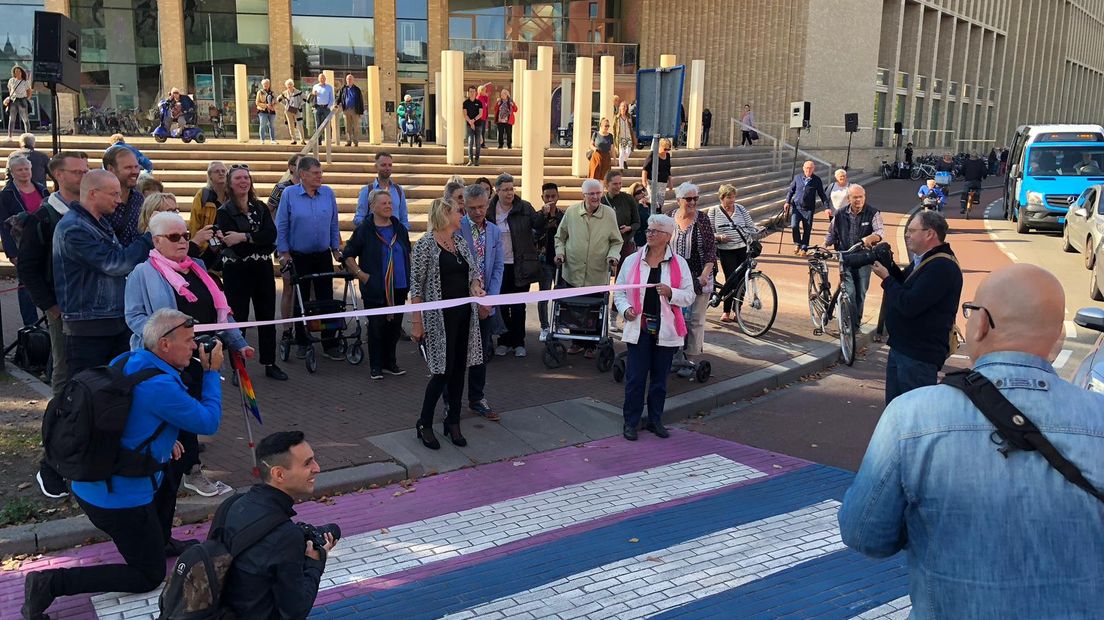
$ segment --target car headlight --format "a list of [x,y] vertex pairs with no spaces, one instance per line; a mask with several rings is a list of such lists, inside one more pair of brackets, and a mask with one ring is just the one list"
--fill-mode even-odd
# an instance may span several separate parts
[[1026,195],[1028,205],[1042,205],[1044,200],[1041,192],[1029,191]]
[[1086,387],[1090,390],[1096,392],[1104,393],[1104,378],[1101,377],[1094,373],[1090,377],[1089,383]]

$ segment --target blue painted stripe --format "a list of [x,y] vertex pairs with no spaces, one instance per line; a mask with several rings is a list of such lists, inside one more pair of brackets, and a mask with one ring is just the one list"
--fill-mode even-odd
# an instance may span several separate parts
[[[315,609],[311,618],[369,617],[379,620],[391,618],[409,620],[436,618],[533,588],[549,582],[633,556],[659,550],[724,529],[799,509],[827,499],[841,500],[853,477],[849,471],[815,465],[685,504],[637,516],[587,532],[528,548],[472,566],[427,578],[385,590],[368,593]],[[630,538],[638,539],[637,543],[629,543]],[[496,527],[492,520],[487,527]]]
[[803,619],[845,620],[908,594],[908,573],[904,553],[888,559],[871,559],[849,549],[826,555],[718,594],[692,602],[668,612],[653,616],[649,620],[693,620],[709,618],[738,617],[744,620]]

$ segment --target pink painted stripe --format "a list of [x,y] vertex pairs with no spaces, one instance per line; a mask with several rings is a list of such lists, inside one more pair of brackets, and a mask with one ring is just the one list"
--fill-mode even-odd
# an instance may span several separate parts
[[[296,505],[297,520],[317,523],[338,522],[346,535],[412,522],[569,485],[616,476],[714,453],[765,472],[769,477],[805,466],[809,462],[696,433],[672,429],[670,439],[662,440],[643,433],[641,441],[630,443],[615,437],[502,462],[488,464],[421,479],[416,484],[416,491],[394,496],[403,489],[394,486]],[[23,599],[23,574],[35,570],[121,562],[113,543],[105,542],[45,555],[40,559],[24,563],[18,571],[0,573],[0,616],[17,613]],[[403,573],[334,589],[320,604],[362,593],[364,588],[377,589],[433,574],[420,571],[438,571],[436,565]],[[525,546],[592,529],[608,521],[602,520],[595,524],[585,524],[471,556],[441,563],[448,570]],[[60,599],[51,608],[51,613],[64,618],[95,618],[88,595]],[[206,538],[207,524],[176,527],[172,535],[177,538]],[[656,507],[674,506],[689,500],[683,499]]]

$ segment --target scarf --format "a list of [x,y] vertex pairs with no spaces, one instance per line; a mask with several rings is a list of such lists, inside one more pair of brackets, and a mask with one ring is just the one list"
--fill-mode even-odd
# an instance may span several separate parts
[[189,302],[197,302],[197,297],[188,288],[187,282],[183,275],[190,270],[194,271],[207,288],[210,293],[216,309],[219,323],[225,323],[231,312],[224,294],[206,272],[190,256],[179,262],[171,261],[156,250],[150,250],[149,261],[151,265],[167,282],[177,295],[184,297]]
[[394,306],[394,271],[395,247],[398,235],[394,228],[392,230],[392,235],[389,243],[381,234],[378,227],[375,227],[375,234],[379,241],[386,246],[387,252],[387,263],[384,270],[384,289],[385,299],[388,306]]
[[[629,284],[639,285],[641,281],[641,265],[645,263],[647,246],[637,253],[637,263],[630,272]],[[682,271],[674,255],[668,260],[670,272],[670,287],[675,288],[681,288]],[[637,288],[629,291],[631,306],[638,317],[642,315],[643,289]],[[687,329],[683,312],[679,311],[672,311],[676,333],[679,337],[685,337]],[[669,306],[669,302],[664,302],[661,296],[661,305]],[[662,263],[656,269],[662,269]]]

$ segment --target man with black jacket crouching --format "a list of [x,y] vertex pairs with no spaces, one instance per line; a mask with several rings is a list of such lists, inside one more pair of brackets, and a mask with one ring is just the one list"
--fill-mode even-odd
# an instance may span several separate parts
[[304,531],[291,520],[296,514],[293,508],[295,498],[308,496],[314,491],[315,479],[320,469],[313,452],[300,430],[273,433],[261,440],[255,449],[263,484],[255,485],[228,509],[224,528],[227,541],[244,528],[270,514],[281,513],[287,516],[287,521],[273,529],[261,540],[236,556],[227,576],[223,598],[237,620],[280,618],[306,618],[313,606],[328,553],[336,542],[330,533],[324,533],[326,543],[320,550],[304,538]]
[[895,264],[889,269],[879,263],[873,265],[873,273],[883,280],[883,311],[890,349],[886,372],[886,387],[885,400],[887,404],[899,395],[919,387],[936,384],[939,372],[948,356],[954,352],[949,350],[950,336],[954,327],[963,281],[962,272],[946,239],[948,226],[944,217],[936,211],[924,210],[917,213],[909,220],[905,232],[906,247],[916,258],[903,272]]

